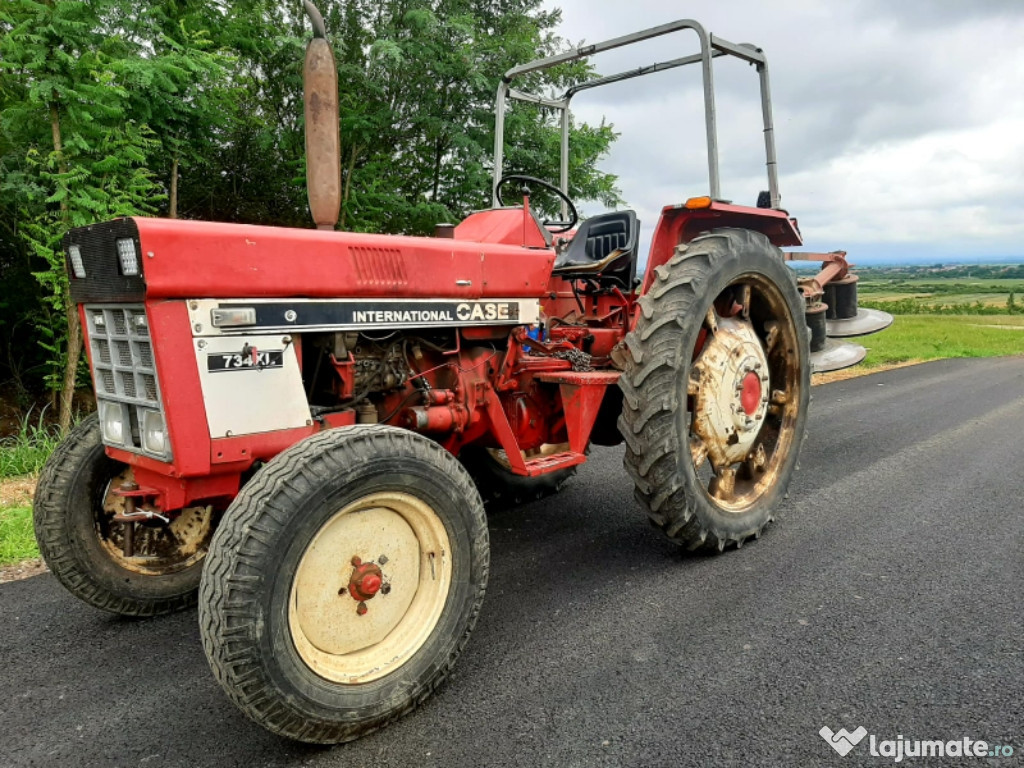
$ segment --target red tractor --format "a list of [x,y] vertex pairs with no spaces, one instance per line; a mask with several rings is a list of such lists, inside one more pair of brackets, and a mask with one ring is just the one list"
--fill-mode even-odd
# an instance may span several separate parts
[[[809,255],[826,263],[818,277],[798,281],[780,248],[802,244],[796,221],[779,207],[767,67],[761,49],[715,38],[694,21],[681,21],[517,67],[507,73],[498,89],[494,205],[429,238],[334,232],[339,203],[337,97],[334,64],[319,15],[306,3],[317,32],[306,54],[306,91],[310,202],[318,230],[152,219],[124,219],[73,230],[64,239],[73,298],[81,315],[98,408],[65,439],[42,472],[35,500],[35,527],[41,551],[53,573],[70,592],[93,606],[124,615],[151,616],[198,604],[203,644],[214,674],[232,700],[258,724],[292,739],[330,744],[358,737],[412,709],[442,681],[468,640],[484,596],[489,564],[485,502],[526,500],[554,491],[587,459],[588,446],[625,443],[625,468],[649,519],[682,547],[718,551],[760,536],[786,492],[804,434],[812,365],[830,368],[856,363],[864,350],[828,338],[877,331],[891,319],[857,309],[856,283],[840,253]],[[569,100],[585,89],[687,64],[703,67],[710,193],[663,209],[643,272],[638,274],[639,225],[633,211],[609,212],[580,222],[567,192]],[[720,200],[711,59],[726,55],[751,63],[760,75],[769,188],[755,208]],[[682,29],[697,34],[700,53],[574,86],[558,101],[522,93],[510,87],[517,76]],[[508,98],[527,99],[563,113],[561,184],[502,173],[503,120]],[[510,192],[524,184],[546,188],[563,201],[562,222],[542,221],[524,197],[506,205]]]

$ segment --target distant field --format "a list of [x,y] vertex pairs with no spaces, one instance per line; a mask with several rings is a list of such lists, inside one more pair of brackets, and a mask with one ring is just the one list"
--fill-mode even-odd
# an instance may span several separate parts
[[885,291],[892,291],[903,294],[914,292],[945,292],[949,293],[964,292],[993,292],[1024,291],[1024,279],[982,279],[927,277],[900,279],[882,279],[866,278],[862,276],[858,283],[859,290],[864,292]]
[[1024,315],[903,315],[897,317],[892,327],[882,332],[858,340],[869,350],[863,366],[870,368],[907,362],[959,357],[986,357],[1010,355],[1024,355]]
[[[918,300],[922,304],[928,306],[946,305],[964,303],[973,304],[979,302],[986,306],[994,306],[1005,307],[1010,293],[975,293],[953,294],[911,293],[896,293],[859,291],[859,296],[864,300],[883,302],[893,302],[910,298]],[[1021,294],[1015,291],[1015,298]]]
[[916,310],[927,312],[939,307],[951,308],[957,305],[981,305],[989,309],[1008,309],[1011,293],[1018,308],[1024,301],[1024,279],[1007,279],[952,277],[940,277],[929,275],[924,277],[880,279],[862,276],[858,286],[858,293],[862,300],[873,305],[884,302],[903,302],[902,306],[894,309],[902,314],[911,314]]

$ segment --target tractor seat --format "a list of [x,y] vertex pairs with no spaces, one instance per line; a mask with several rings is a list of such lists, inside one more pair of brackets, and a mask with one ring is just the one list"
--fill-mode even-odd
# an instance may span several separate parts
[[624,278],[628,284],[631,280],[636,258],[639,228],[636,213],[631,210],[598,215],[583,222],[568,246],[556,259],[552,272],[565,276],[593,276],[599,273]]

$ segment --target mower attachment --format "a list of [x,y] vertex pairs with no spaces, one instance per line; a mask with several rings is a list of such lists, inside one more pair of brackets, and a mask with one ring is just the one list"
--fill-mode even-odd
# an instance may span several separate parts
[[788,252],[784,254],[787,260],[822,260],[822,270],[813,278],[802,278],[798,281],[806,302],[805,317],[811,333],[810,349],[813,372],[820,373],[840,370],[858,364],[865,358],[867,350],[860,345],[838,340],[844,338],[868,335],[885,329],[894,322],[892,316],[882,311],[858,307],[857,298],[858,276],[850,272],[845,252],[837,251],[823,254],[814,253]]

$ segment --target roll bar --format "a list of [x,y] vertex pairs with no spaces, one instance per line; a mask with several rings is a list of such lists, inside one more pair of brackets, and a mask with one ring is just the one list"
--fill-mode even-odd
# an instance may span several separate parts
[[[731,55],[754,65],[759,74],[770,203],[771,208],[778,208],[780,202],[769,77],[766,58],[760,48],[750,44],[735,44],[708,33],[701,24],[693,20],[680,20],[533,61],[513,68],[507,71],[497,89],[493,186],[501,179],[504,151],[504,125],[507,100],[512,99],[536,104],[561,111],[561,154],[560,189],[568,194],[570,107],[573,97],[579,92],[653,73],[700,62],[702,68],[709,175],[710,197],[717,200],[721,198],[712,59],[720,56]],[[511,88],[512,81],[520,75],[549,68],[563,63],[580,60],[596,54],[687,29],[696,32],[700,45],[700,53],[596,78],[570,87],[561,98],[551,99],[522,92]],[[492,195],[492,204],[498,206],[497,196],[495,191]],[[566,214],[563,204],[563,219]]]

